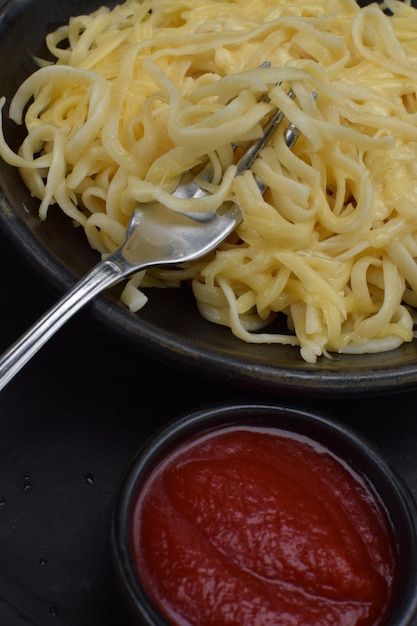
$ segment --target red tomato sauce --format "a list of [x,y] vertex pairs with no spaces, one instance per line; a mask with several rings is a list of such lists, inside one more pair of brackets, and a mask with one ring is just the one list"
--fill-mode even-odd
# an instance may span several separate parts
[[349,467],[320,445],[306,438],[274,429],[231,427],[202,435],[184,444],[160,463],[151,474],[138,497],[132,520],[133,550],[139,576],[154,604],[170,624],[201,626],[373,626],[382,623],[388,608],[395,572],[395,552],[392,532],[384,510],[366,482]]

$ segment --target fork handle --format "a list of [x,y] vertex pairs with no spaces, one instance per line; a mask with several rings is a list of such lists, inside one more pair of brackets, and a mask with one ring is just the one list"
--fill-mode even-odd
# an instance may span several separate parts
[[59,329],[82,307],[105,289],[117,283],[125,274],[122,268],[116,263],[109,259],[98,264],[70,290],[13,344],[0,358],[0,391],[4,388],[7,384],[20,370]]

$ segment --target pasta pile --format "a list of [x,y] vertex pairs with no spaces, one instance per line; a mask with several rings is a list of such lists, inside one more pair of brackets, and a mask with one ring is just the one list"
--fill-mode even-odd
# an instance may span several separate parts
[[[177,211],[213,211],[228,199],[238,201],[244,220],[235,233],[210,256],[175,270],[156,269],[138,273],[126,285],[121,299],[135,312],[147,303],[143,287],[174,287],[190,281],[200,313],[212,322],[229,326],[234,334],[245,342],[298,345],[303,359],[309,363],[332,353],[366,353],[390,350],[413,339],[413,310],[417,303],[417,12],[407,4],[389,0],[390,17],[376,4],[361,8],[352,0],[154,0],[128,0],[112,9],[103,7],[92,14],[75,17],[45,38],[55,63],[42,62],[40,68],[21,85],[10,104],[9,117],[27,128],[27,136],[16,154],[0,136],[0,156],[18,169],[31,194],[40,200],[39,218],[44,220],[54,204],[84,230],[90,245],[105,257],[122,243],[129,218],[137,203],[158,200]],[[262,133],[262,123],[277,106],[286,117],[249,171],[235,177],[236,152]],[[171,195],[185,172],[197,171],[210,159],[215,176],[207,185],[210,194],[192,201]],[[292,151],[285,144],[284,129],[292,121],[302,133]],[[272,322],[284,314],[289,332],[275,332]],[[262,196],[256,176],[269,187]]]

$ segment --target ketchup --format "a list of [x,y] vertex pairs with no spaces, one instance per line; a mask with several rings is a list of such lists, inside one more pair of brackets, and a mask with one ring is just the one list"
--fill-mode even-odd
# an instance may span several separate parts
[[384,510],[371,489],[358,473],[318,443],[283,430],[257,427],[228,427],[200,435],[186,442],[160,462],[150,475],[138,495],[132,519],[132,544],[138,574],[153,603],[170,624],[201,626],[364,626],[381,624],[388,610],[395,571],[395,547],[391,529]]

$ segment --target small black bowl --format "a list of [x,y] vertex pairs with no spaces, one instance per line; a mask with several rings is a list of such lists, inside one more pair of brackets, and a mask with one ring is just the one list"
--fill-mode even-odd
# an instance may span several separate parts
[[134,561],[131,534],[133,510],[143,482],[158,462],[171,454],[179,445],[203,433],[229,427],[260,427],[275,428],[306,437],[325,447],[339,459],[348,464],[366,483],[387,515],[393,531],[396,554],[397,569],[390,608],[381,626],[412,626],[413,619],[417,617],[417,509],[408,488],[387,464],[373,445],[350,427],[330,417],[307,410],[292,407],[266,404],[237,404],[206,406],[173,421],[160,430],[143,445],[131,462],[121,481],[112,515],[110,536],[111,552],[121,592],[135,623],[147,626],[165,626],[169,624],[153,604],[139,578]]

